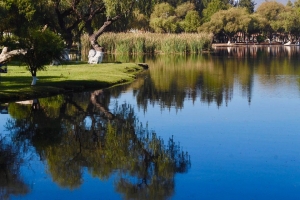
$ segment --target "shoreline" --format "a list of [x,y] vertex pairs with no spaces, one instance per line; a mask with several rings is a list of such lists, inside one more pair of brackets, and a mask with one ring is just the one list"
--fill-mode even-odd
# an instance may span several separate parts
[[287,45],[277,42],[278,43],[247,43],[249,44],[245,43],[229,43],[231,44],[225,43],[214,43],[212,44],[212,48],[225,47],[252,47],[269,46],[288,46],[286,47],[291,46],[300,46],[300,45],[295,44],[291,44]]
[[[88,64],[66,65],[62,65],[62,67],[50,66],[54,70],[49,69],[46,71],[39,71],[37,75],[39,79],[35,86],[31,86],[31,77],[28,71],[18,66],[8,66],[8,74],[1,74],[0,81],[0,105],[3,104],[16,101],[21,101],[30,100],[36,98],[43,98],[61,94],[65,94],[73,92],[79,92],[97,89],[103,89],[123,84],[129,83],[135,80],[137,75],[147,68],[143,66],[147,64],[142,65],[134,63],[103,63],[92,65]],[[87,75],[83,75],[83,73],[87,73]]]

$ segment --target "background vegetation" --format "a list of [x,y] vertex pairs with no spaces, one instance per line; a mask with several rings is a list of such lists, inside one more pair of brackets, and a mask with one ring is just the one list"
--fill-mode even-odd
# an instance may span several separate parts
[[[264,2],[254,10],[255,2],[251,0],[242,0],[238,1],[228,0],[141,0],[135,1],[99,0],[95,1],[87,0],[72,1],[52,0],[43,0],[36,2],[25,0],[14,1],[6,0],[0,2],[0,16],[2,20],[0,27],[0,45],[13,47],[17,44],[13,42],[16,36],[26,35],[28,27],[41,28],[45,26],[62,37],[68,49],[79,48],[83,37],[90,43],[92,34],[100,34],[99,43],[105,47],[108,52],[115,53],[125,52],[130,53],[183,53],[200,52],[207,42],[207,38],[210,38],[212,32],[216,42],[226,42],[231,39],[243,42],[253,39],[252,35],[259,36],[260,41],[267,39],[273,40],[276,33],[277,40],[298,40],[300,27],[300,12],[300,0],[284,5],[275,1]],[[192,37],[186,33],[200,34],[197,39],[204,39],[198,43],[182,45],[182,38]],[[148,33],[142,36],[140,34],[132,35],[122,34],[118,36],[108,34],[102,39],[104,31],[118,33],[125,32]],[[150,33],[165,34],[163,35],[151,35]],[[84,43],[83,48],[91,48]],[[179,37],[171,34],[181,33]]]

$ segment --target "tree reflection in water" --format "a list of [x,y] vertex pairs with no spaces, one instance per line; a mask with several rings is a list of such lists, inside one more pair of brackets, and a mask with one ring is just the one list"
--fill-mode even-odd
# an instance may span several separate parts
[[20,175],[20,166],[22,162],[22,160],[20,156],[20,153],[16,147],[12,145],[7,143],[4,138],[0,138],[0,199],[9,199],[10,195],[24,195],[29,192],[29,187],[25,184]]
[[180,146],[174,142],[174,138],[170,138],[167,144],[154,132],[143,126],[136,117],[134,109],[129,105],[125,103],[121,105],[116,104],[114,110],[109,111],[110,96],[99,90],[91,93],[75,94],[68,96],[58,96],[35,101],[39,105],[24,105],[16,103],[9,104],[9,112],[14,119],[8,122],[7,128],[13,135],[13,140],[16,144],[31,145],[35,148],[39,156],[48,162],[47,169],[53,180],[61,186],[72,189],[80,186],[83,182],[83,172],[85,167],[91,175],[102,180],[106,179],[116,174],[115,185],[117,192],[121,193],[125,199],[166,199],[174,193],[174,174],[187,172],[190,166],[190,159],[188,153],[181,151]]

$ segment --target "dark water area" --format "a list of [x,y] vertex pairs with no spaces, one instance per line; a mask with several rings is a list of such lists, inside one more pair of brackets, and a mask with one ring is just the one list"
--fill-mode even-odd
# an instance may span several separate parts
[[300,49],[296,46],[250,46],[242,47],[217,48],[213,53],[187,56],[175,55],[171,56],[163,55],[149,58],[145,56],[131,58],[124,56],[112,58],[116,61],[146,62],[151,68],[141,74],[134,83],[106,89],[10,103],[1,105],[0,126],[0,199],[236,199],[300,199],[300,125],[299,121],[300,109]]

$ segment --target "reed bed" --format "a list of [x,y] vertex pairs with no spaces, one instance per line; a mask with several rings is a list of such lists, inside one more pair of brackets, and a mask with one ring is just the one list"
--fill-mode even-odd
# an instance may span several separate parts
[[[148,33],[105,33],[99,37],[98,43],[105,48],[106,53],[115,54],[123,54],[127,55],[132,54],[192,54],[200,54],[203,50],[211,48],[212,34],[204,33],[190,34],[186,33],[182,34],[170,34]],[[82,44],[82,55],[87,55],[90,47],[87,35],[83,35],[81,40]]]

